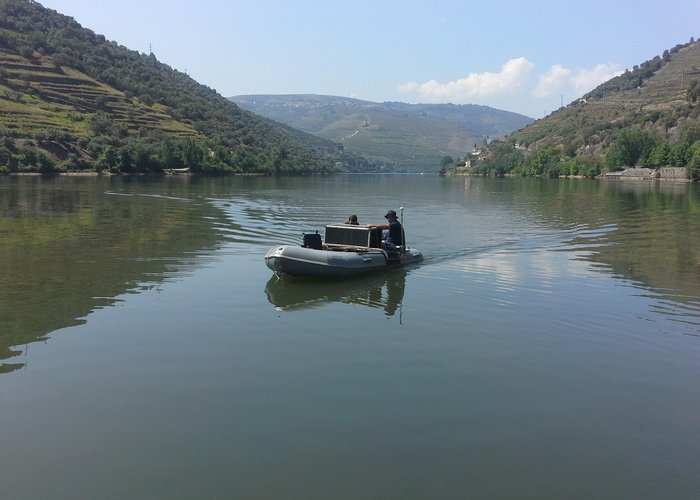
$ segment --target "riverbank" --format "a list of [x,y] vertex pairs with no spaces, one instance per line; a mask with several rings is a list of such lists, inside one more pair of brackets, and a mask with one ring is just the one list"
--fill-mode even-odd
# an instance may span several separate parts
[[608,179],[639,180],[655,180],[681,182],[691,182],[687,177],[687,169],[680,167],[667,167],[656,169],[637,167],[614,172],[608,172],[599,176],[599,178]]
[[38,176],[51,177],[144,177],[183,176],[191,176],[195,175],[210,176],[214,177],[218,176],[222,177],[231,176],[263,176],[268,175],[263,173],[228,173],[220,175],[204,174],[196,174],[188,171],[186,172],[177,170],[171,171],[167,170],[159,173],[123,173],[101,172],[90,171],[68,172],[53,172],[49,173],[33,172],[15,172],[0,174],[0,177],[6,176],[9,177],[34,177]]
[[[693,182],[687,176],[687,169],[683,167],[665,167],[658,169],[636,167],[613,172],[606,172],[595,177],[595,179],[608,180],[664,181],[671,182]],[[445,175],[450,176],[462,176],[489,177],[481,174],[474,174],[467,170],[446,171]],[[586,176],[577,175],[575,176],[561,176],[558,178],[575,178],[582,179]],[[520,175],[512,174],[505,174],[504,177],[520,177]]]

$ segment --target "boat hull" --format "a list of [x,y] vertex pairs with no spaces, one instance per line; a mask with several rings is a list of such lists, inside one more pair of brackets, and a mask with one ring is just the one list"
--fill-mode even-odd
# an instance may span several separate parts
[[396,259],[388,259],[386,253],[380,250],[370,251],[342,251],[320,250],[290,245],[279,245],[269,250],[265,257],[266,266],[274,272],[297,276],[304,276],[338,278],[349,277],[407,265],[423,260],[422,253],[414,249],[408,249]]

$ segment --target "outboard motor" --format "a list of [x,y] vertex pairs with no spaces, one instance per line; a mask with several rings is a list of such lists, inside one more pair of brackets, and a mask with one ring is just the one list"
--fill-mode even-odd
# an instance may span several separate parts
[[322,250],[323,248],[321,235],[317,231],[313,234],[303,234],[303,247],[308,248],[319,250]]

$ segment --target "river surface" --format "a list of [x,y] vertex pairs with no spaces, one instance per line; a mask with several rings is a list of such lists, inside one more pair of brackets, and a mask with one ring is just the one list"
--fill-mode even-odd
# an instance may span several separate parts
[[[0,178],[0,499],[140,498],[345,499],[641,498],[696,499],[700,490],[700,185],[627,181],[451,178],[423,175],[351,175],[301,178],[166,178],[24,177]],[[275,243],[300,243],[302,235],[357,213],[361,224],[381,221],[386,210],[402,208],[408,244],[423,251],[426,261],[413,267],[352,280],[330,282],[278,279],[264,265],[263,255]]]

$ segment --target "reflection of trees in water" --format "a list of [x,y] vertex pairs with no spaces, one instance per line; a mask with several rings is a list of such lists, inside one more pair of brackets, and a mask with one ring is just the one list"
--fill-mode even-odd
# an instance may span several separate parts
[[[0,291],[0,374],[22,368],[25,363],[2,363],[26,354],[26,344],[47,339],[47,335],[56,330],[84,323],[83,318],[97,308],[110,306],[118,295],[164,280],[179,268],[186,268],[196,264],[193,254],[217,244],[221,237],[213,225],[222,214],[209,204],[186,202],[148,195],[148,182],[133,187],[146,190],[145,197],[122,190],[130,181],[76,177],[47,180],[38,178],[12,179],[0,188]],[[183,199],[189,196],[187,184],[169,184],[170,193],[182,191]],[[116,188],[122,196],[106,194]]]
[[388,271],[346,280],[327,281],[288,277],[272,276],[265,288],[265,292],[269,301],[277,308],[281,310],[300,310],[321,307],[329,303],[336,302],[363,305],[376,308],[383,308],[387,316],[393,316],[401,306],[404,295],[406,271],[402,269]]
[[[586,248],[587,243],[595,245],[585,258],[609,267],[614,274],[634,281],[651,290],[674,291],[673,301],[688,302],[683,296],[700,297],[700,254],[697,250],[700,246],[700,184],[632,180],[628,181],[534,180],[521,183],[504,184],[508,187],[521,187],[521,191],[513,191],[513,204],[529,207],[528,218],[539,220],[544,216],[548,225],[565,228],[571,235],[570,244]],[[611,227],[615,230],[597,230]]]
[[700,186],[683,183],[656,183],[614,181],[606,189],[606,208],[612,212],[603,216],[614,219],[617,229],[606,236],[608,243],[591,256],[591,260],[609,265],[614,273],[643,284],[644,288],[672,293],[674,301],[687,302],[681,296],[700,297],[700,254],[697,250],[700,246]]

